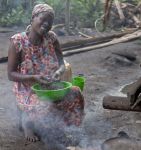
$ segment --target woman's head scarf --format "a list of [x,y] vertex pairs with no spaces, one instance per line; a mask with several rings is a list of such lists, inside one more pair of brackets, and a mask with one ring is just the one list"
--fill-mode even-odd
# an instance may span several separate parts
[[48,12],[50,16],[51,14],[54,18],[54,11],[52,7],[47,4],[38,4],[34,6],[32,13],[32,18],[33,18],[40,13],[44,12]]
[[[43,12],[47,12],[50,16],[54,17],[54,11],[52,7],[47,4],[38,4],[34,6],[32,13],[32,19],[37,15]],[[30,31],[31,25],[29,25],[27,26],[25,31],[28,33]]]

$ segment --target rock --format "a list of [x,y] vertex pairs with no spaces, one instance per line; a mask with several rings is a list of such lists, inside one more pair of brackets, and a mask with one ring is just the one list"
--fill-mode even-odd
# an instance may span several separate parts
[[104,150],[141,150],[141,140],[131,138],[123,131],[122,131],[118,133],[117,137],[111,138],[107,140],[102,144],[101,149]]

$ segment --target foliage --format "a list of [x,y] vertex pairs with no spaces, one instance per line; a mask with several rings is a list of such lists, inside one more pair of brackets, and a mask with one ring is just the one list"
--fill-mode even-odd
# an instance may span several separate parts
[[[105,0],[70,0],[70,19],[71,23],[73,26],[82,27],[94,27],[94,24],[95,20],[96,20],[102,16],[103,12],[103,3],[101,3]],[[24,24],[28,22],[29,23],[30,16],[31,14],[31,10],[34,4],[33,5],[33,0],[26,1],[24,0],[0,0],[0,25],[7,26],[19,24]],[[55,24],[64,23],[65,21],[65,12],[66,0],[34,0],[35,3],[43,3],[43,2],[47,3],[53,7],[55,11]],[[137,4],[141,1],[139,0],[119,0],[122,2],[132,2],[136,4]],[[26,8],[25,6],[26,4]]]
[[[101,17],[102,11],[102,6],[100,0],[71,0],[70,7],[70,20],[72,25],[75,26],[88,26],[92,27],[94,26],[94,22],[100,15]],[[66,0],[36,0],[36,3],[45,2],[53,6],[54,10],[55,10],[55,14],[56,18],[55,19],[55,23],[64,23],[65,15],[65,6]]]
[[71,13],[71,19],[72,19],[74,23],[75,21],[77,25],[78,21],[80,24],[80,26],[93,27],[94,27],[94,24],[95,20],[101,16],[103,11],[102,5],[100,1],[98,0],[76,0],[78,1],[72,0]]
[[10,11],[12,12],[9,12],[1,16],[3,17],[0,18],[0,22],[1,26],[5,26],[18,25],[24,24],[28,22],[29,20],[29,16],[28,18],[26,13],[25,15],[23,8],[20,6],[15,9],[14,8]]

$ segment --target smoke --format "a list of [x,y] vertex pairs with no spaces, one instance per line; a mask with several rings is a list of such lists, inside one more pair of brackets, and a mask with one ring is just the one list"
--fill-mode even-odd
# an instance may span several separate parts
[[[54,107],[53,103],[47,102],[45,103],[43,103],[39,106],[35,108],[38,113],[41,115],[36,116],[35,120],[33,120],[32,124],[34,124],[34,132],[38,135],[45,145],[45,148],[46,146],[48,150],[67,150],[67,147],[72,146],[79,146],[80,141],[81,141],[84,136],[84,132],[82,127],[80,126],[78,127],[74,125],[66,125],[65,121],[64,120],[64,112]],[[23,115],[24,118],[21,120],[25,121],[29,121],[30,120],[27,115]]]

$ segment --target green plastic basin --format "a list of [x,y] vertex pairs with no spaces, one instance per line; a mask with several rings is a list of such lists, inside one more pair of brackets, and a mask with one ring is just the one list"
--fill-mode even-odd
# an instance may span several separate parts
[[74,86],[78,86],[81,90],[82,91],[83,91],[85,83],[85,79],[86,80],[84,76],[76,76],[72,78],[72,85]]
[[64,81],[59,81],[61,82],[57,82],[51,83],[55,86],[60,86],[64,88],[52,90],[48,90],[42,89],[40,84],[36,84],[31,87],[32,90],[36,93],[40,100],[43,100],[56,101],[62,100],[67,93],[68,93],[72,86],[72,83]]

